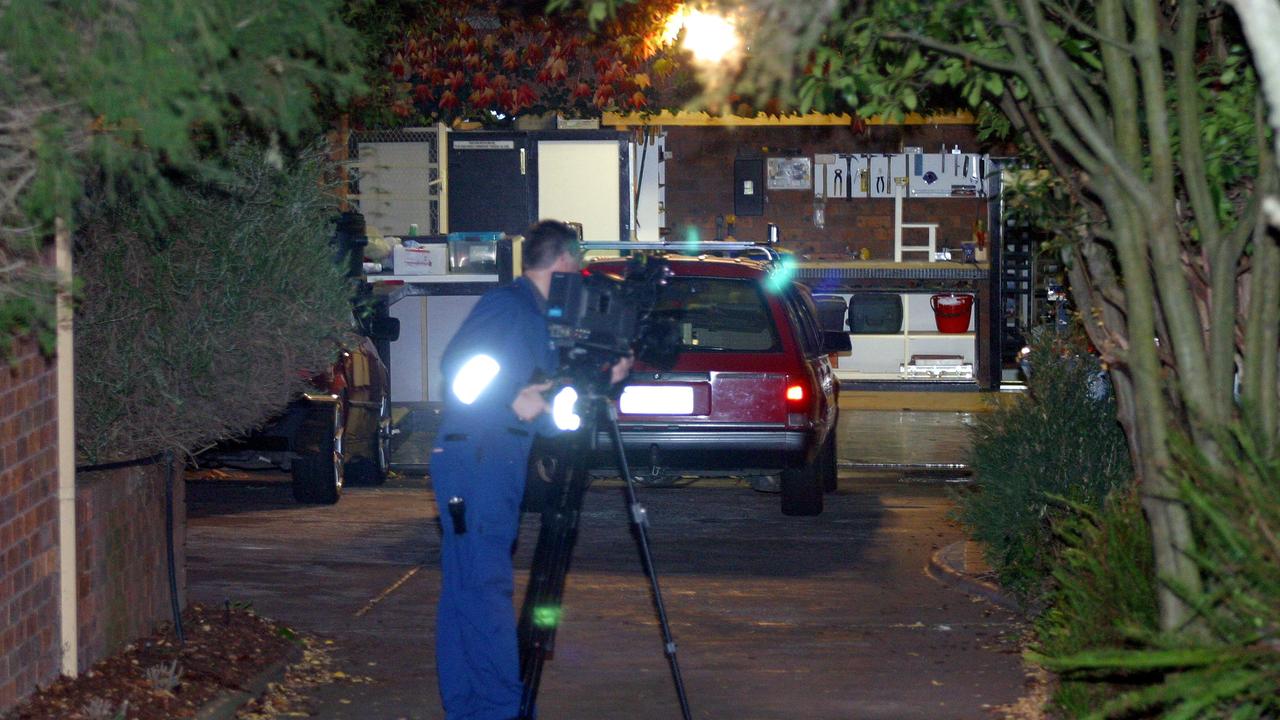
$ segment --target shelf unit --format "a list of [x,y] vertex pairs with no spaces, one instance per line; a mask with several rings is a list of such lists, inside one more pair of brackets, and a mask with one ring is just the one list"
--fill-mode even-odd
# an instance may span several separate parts
[[[975,325],[976,318],[971,316],[969,333],[943,333],[938,331],[930,301],[933,292],[918,293],[895,293],[903,300],[903,315],[902,332],[883,334],[850,333],[852,353],[840,356],[835,375],[841,380],[890,381],[904,380],[899,366],[908,362],[913,355],[956,355],[974,366],[975,378],[978,370]],[[970,379],[947,378],[925,382],[975,382]],[[841,293],[847,304],[853,294]]]

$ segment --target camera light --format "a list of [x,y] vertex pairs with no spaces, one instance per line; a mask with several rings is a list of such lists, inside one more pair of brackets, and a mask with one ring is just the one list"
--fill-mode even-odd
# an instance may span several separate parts
[[481,354],[468,359],[458,371],[452,383],[452,390],[455,396],[465,405],[470,405],[478,398],[498,374],[501,366],[492,357]]
[[566,431],[576,431],[581,425],[581,419],[575,412],[575,407],[579,396],[572,386],[566,386],[555,395],[552,402],[552,418],[557,428]]
[[532,619],[534,626],[540,629],[548,629],[557,627],[559,623],[562,612],[560,607],[555,605],[534,606],[532,613]]

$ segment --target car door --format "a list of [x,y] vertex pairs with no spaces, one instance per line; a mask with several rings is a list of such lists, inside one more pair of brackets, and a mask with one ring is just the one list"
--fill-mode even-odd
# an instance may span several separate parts
[[[822,428],[834,428],[838,411],[838,382],[828,356],[823,350],[822,341],[823,335],[817,320],[817,307],[808,288],[800,283],[792,283],[783,295],[803,352],[805,364],[816,385],[815,418]],[[820,433],[820,439],[825,438],[825,433]]]

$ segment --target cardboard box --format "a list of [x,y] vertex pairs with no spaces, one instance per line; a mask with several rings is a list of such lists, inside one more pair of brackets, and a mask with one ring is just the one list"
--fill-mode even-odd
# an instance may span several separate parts
[[393,250],[393,272],[397,275],[441,275],[446,274],[448,267],[448,255],[446,245],[442,244],[422,245],[417,248],[407,248],[401,245],[396,245]]

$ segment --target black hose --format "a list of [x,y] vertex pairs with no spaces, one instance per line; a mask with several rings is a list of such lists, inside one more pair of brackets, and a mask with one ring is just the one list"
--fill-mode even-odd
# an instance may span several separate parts
[[173,499],[174,469],[173,451],[169,450],[164,453],[167,468],[166,473],[165,500],[167,569],[170,593],[170,602],[174,626],[179,645],[185,644],[185,635],[183,627],[178,592],[175,561],[174,536],[174,504]]

